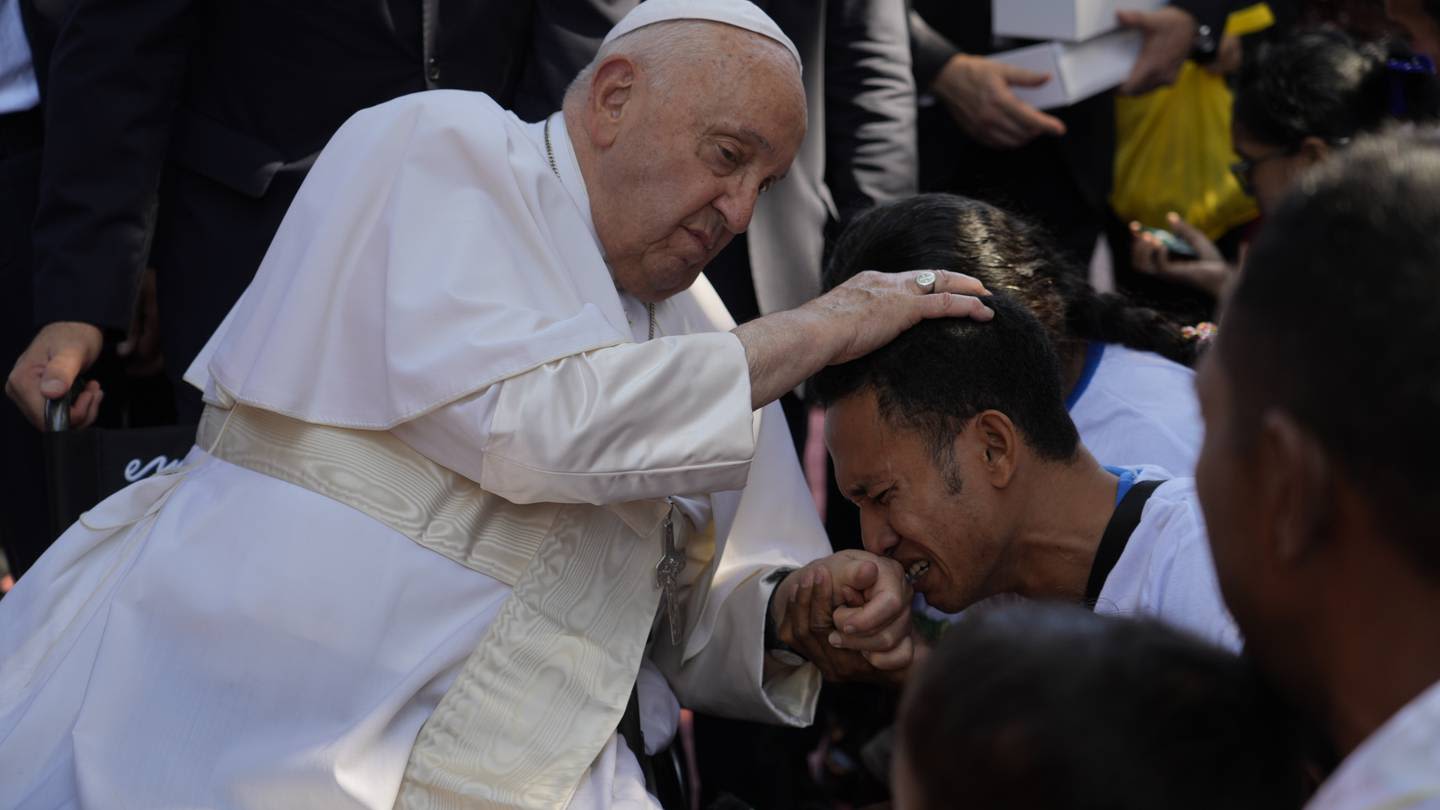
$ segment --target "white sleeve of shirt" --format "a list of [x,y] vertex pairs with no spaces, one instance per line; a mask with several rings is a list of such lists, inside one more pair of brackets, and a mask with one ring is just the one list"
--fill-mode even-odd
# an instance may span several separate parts
[[392,429],[392,433],[417,451],[510,501],[606,504],[692,493],[742,489],[755,451],[757,422],[750,406],[749,373],[743,347],[733,334],[721,332],[670,337],[601,349],[567,357],[516,376]]

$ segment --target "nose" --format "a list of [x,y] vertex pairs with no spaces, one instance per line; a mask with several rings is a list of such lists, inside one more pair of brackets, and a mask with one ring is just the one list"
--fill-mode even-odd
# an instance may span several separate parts
[[894,532],[885,516],[880,510],[868,507],[862,507],[860,514],[860,523],[863,547],[868,551],[879,556],[885,556],[899,543],[899,536]]
[[759,197],[759,183],[741,177],[732,185],[715,201],[714,206],[723,216],[727,229],[733,234],[739,234],[747,229]]

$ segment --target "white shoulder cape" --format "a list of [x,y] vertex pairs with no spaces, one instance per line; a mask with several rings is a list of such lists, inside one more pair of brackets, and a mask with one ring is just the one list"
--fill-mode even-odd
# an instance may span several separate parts
[[552,360],[631,340],[622,305],[589,223],[524,131],[525,124],[482,93],[435,90],[403,97],[355,114],[331,139],[300,189],[254,279],[186,376],[203,390],[211,379],[240,402],[310,422],[345,427],[386,429]]

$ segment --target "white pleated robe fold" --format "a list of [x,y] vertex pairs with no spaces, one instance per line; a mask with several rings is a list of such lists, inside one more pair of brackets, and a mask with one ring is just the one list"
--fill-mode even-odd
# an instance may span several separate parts
[[[481,94],[440,91],[407,97],[359,114],[342,128],[313,169],[254,281],[191,371],[211,399],[227,398],[317,424],[390,430],[413,448],[514,503],[606,504],[673,496],[689,519],[715,532],[685,550],[685,641],[675,649],[657,640],[640,678],[643,726],[652,749],[673,735],[675,698],[702,711],[796,725],[812,721],[819,676],[813,667],[779,668],[761,650],[769,571],[829,552],[778,406],[751,413],[746,359],[727,315],[706,281],[656,307],[660,339],[646,342],[645,308],[617,293],[603,262],[563,118],[551,119],[560,182],[548,167],[540,125],[523,124]],[[135,484],[99,505],[65,533],[0,606],[0,807],[389,808],[393,803],[416,735],[507,598],[510,587],[441,556],[360,512],[301,487],[230,464],[196,448],[179,471]],[[570,807],[649,807],[637,764],[625,745],[612,736],[578,785]]]

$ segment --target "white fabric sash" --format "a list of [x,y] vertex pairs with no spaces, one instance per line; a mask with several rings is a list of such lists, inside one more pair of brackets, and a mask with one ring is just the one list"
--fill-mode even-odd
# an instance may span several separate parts
[[563,808],[620,720],[638,671],[660,596],[653,574],[669,504],[658,501],[609,506],[509,503],[427,459],[387,433],[320,426],[238,404],[229,409],[208,407],[197,442],[218,458],[311,490],[362,511],[428,549],[513,586],[512,594],[423,728],[411,750],[396,808]]

